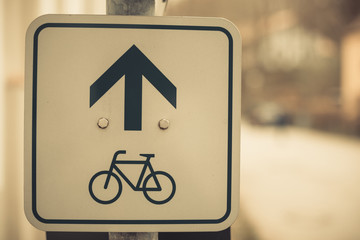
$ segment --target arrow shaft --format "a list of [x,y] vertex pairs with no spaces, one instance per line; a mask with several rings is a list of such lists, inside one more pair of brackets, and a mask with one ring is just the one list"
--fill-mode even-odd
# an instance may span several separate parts
[[140,131],[142,124],[142,74],[136,71],[129,71],[125,76],[125,103],[124,110],[125,108],[124,129],[127,130]]

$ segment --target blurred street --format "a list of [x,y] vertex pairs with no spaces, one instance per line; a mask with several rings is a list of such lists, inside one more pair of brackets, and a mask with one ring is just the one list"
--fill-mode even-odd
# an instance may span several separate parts
[[291,127],[282,128],[268,127],[254,127],[243,123],[242,128],[241,181],[240,199],[241,212],[240,219],[232,226],[232,239],[291,240],[303,239],[312,240],[331,240],[360,239],[359,225],[360,221],[360,140],[306,129]]

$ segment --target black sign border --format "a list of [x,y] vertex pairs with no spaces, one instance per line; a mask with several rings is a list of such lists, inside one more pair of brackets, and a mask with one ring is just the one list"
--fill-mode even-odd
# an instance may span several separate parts
[[[231,212],[232,178],[232,129],[233,107],[233,40],[232,36],[228,30],[222,27],[216,26],[169,25],[126,24],[89,23],[45,23],[37,28],[34,34],[33,59],[33,91],[32,95],[33,99],[32,104],[32,161],[31,165],[32,177],[32,208],[33,214],[38,221],[47,224],[120,224],[124,225],[129,224],[156,224],[218,224],[224,222],[229,216]],[[228,86],[228,129],[227,170],[228,174],[227,179],[227,207],[224,216],[218,219],[189,219],[175,220],[171,219],[167,220],[105,220],[69,219],[46,219],[40,216],[37,210],[36,177],[36,156],[37,150],[36,146],[37,140],[36,136],[37,128],[37,85],[38,63],[38,44],[39,34],[46,28],[110,28],[133,29],[145,29],[168,30],[180,30],[203,31],[218,31],[223,33],[227,36],[229,43],[229,47]]]

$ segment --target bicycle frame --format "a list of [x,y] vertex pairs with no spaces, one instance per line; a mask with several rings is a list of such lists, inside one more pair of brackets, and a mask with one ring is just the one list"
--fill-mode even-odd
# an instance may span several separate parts
[[[145,191],[143,190],[152,191],[160,191],[162,190],[156,175],[153,176],[154,182],[155,180],[156,187],[148,188],[144,188],[140,186],[142,182],[147,168],[149,168],[150,172],[150,174],[154,174],[154,170],[150,162],[151,156],[150,157],[148,153],[143,155],[146,156],[146,160],[140,161],[142,160],[117,160],[117,156],[120,154],[124,154],[127,152],[124,150],[120,150],[115,153],[110,167],[108,176],[107,176],[104,188],[107,189],[110,180],[111,174],[114,170],[115,169],[118,173],[125,181],[134,191]],[[118,164],[143,164],[144,166],[142,170],[137,183],[136,186],[130,181],[117,165]]]

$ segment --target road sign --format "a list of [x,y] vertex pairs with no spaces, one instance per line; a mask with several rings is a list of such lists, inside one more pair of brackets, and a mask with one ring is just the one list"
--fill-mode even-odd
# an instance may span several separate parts
[[237,217],[239,201],[240,133],[240,37],[236,28],[227,20],[215,18],[154,17],[56,15],[48,15],[36,19],[29,27],[26,38],[25,109],[25,210],[28,220],[37,228],[48,231],[109,231],[114,232],[147,231],[217,231],[229,227]]

